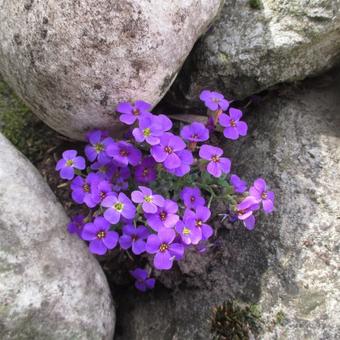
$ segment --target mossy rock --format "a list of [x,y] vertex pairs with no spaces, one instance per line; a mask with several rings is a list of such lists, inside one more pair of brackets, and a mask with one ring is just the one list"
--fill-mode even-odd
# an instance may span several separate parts
[[27,107],[15,94],[8,86],[0,75],[0,131],[27,157],[35,164],[42,158],[45,152],[55,144],[57,134],[49,128],[32,113]]

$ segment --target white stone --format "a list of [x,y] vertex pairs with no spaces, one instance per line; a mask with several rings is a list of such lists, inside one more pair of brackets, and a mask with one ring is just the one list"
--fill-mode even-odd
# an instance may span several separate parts
[[88,251],[86,246],[82,241],[67,233],[66,226],[68,219],[60,204],[35,168],[0,133],[0,301],[0,339],[15,339],[55,340],[64,339],[101,339],[112,340],[115,326],[115,313],[109,288],[104,273],[95,259]]
[[170,1],[148,0],[131,1],[91,0],[82,1],[68,0],[58,1],[8,0],[0,0],[0,71],[7,81],[35,113],[50,126],[59,132],[72,138],[82,138],[84,131],[94,127],[114,129],[116,104],[120,101],[142,99],[155,105],[163,96],[173,81],[195,42],[205,31],[220,8],[221,0],[174,0]]

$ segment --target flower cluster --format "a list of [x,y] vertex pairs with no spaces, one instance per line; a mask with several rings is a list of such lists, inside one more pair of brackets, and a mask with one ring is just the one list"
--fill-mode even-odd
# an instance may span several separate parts
[[[150,112],[151,105],[143,101],[119,103],[116,110],[120,113],[120,121],[130,128],[129,137],[124,140],[115,140],[105,131],[95,130],[87,134],[87,144],[84,151],[86,159],[73,150],[65,151],[56,166],[61,178],[70,181],[71,196],[75,203],[86,206],[88,214],[74,216],[68,226],[68,231],[75,234],[89,243],[89,251],[98,255],[104,255],[110,250],[119,248],[133,256],[148,256],[156,270],[170,270],[175,262],[184,259],[187,248],[193,248],[200,252],[205,249],[208,241],[214,234],[214,230],[209,221],[212,214],[211,206],[214,199],[224,202],[227,213],[222,215],[231,222],[240,221],[251,231],[255,225],[255,213],[261,209],[266,213],[274,211],[274,193],[268,190],[265,180],[261,178],[257,179],[249,189],[247,183],[234,174],[230,175],[231,161],[224,154],[223,148],[208,144],[210,137],[218,124],[224,128],[223,134],[227,139],[235,140],[247,134],[247,124],[241,120],[243,112],[230,106],[230,102],[219,93],[205,90],[199,96],[208,109],[210,116],[207,124],[196,122],[181,127],[179,134],[172,133],[173,123],[166,115],[155,115]],[[135,287],[142,291],[154,288],[155,280],[149,277],[150,271],[138,268],[130,273],[136,280]]]

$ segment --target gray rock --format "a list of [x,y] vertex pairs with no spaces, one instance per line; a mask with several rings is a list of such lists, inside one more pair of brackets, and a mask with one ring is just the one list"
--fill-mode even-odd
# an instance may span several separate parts
[[34,339],[38,340],[81,339],[103,339],[112,340],[115,323],[115,313],[109,288],[103,272],[94,257],[88,253],[86,245],[78,239],[68,234],[66,230],[67,218],[60,204],[34,167],[0,134],[0,229],[1,233],[0,244],[0,338],[4,340],[9,339]]
[[233,170],[250,181],[260,176],[265,178],[277,194],[276,211],[273,215],[260,217],[256,229],[250,233],[240,224],[231,229],[226,229],[216,220],[215,227],[221,227],[215,245],[205,255],[189,254],[185,261],[179,263],[179,270],[160,279],[171,291],[160,287],[150,296],[122,298],[119,323],[124,332],[116,339],[175,339],[212,339],[209,320],[213,306],[220,305],[227,300],[237,300],[247,304],[256,304],[262,311],[263,329],[259,339],[340,339],[339,306],[340,293],[338,284],[339,280],[340,198],[340,108],[339,84],[329,84],[316,79],[297,88],[285,89],[285,94],[267,99],[244,118],[249,124],[249,136],[233,143],[221,139],[227,153],[233,160]]
[[72,138],[83,138],[83,132],[94,127],[107,128],[114,125],[116,118],[114,109],[118,101],[142,99],[155,105],[163,96],[171,84],[198,37],[204,32],[220,8],[221,0],[160,1],[156,0],[125,1],[97,0],[78,1],[70,0],[49,2],[28,0],[0,1],[0,70],[6,80],[40,118],[57,131]]
[[[332,67],[339,60],[340,52],[340,5],[338,0],[294,0],[290,1],[274,0],[226,0],[220,16],[210,31],[201,41],[186,62],[184,68],[175,83],[176,100],[184,100],[195,101],[199,92],[204,88],[208,88],[220,90],[232,98],[240,99],[268,88],[282,82],[293,82],[321,72]],[[258,8],[251,7],[252,3],[259,4]]]

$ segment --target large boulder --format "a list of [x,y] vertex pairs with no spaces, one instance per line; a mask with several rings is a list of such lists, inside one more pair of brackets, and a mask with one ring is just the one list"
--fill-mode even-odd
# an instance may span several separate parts
[[300,80],[330,68],[340,59],[340,8],[338,0],[293,0],[289,1],[275,0],[226,0],[220,16],[206,36],[199,42],[186,62],[182,71],[176,81],[173,92],[177,101],[195,101],[199,92],[204,88],[218,89],[232,98],[240,99],[268,88],[282,82]]
[[51,191],[35,168],[0,134],[0,302],[0,339],[17,339],[55,340],[64,339],[102,339],[112,340],[115,326],[115,313],[109,288],[104,274],[94,257],[90,255],[84,242],[66,233],[67,216]]
[[114,109],[118,101],[142,99],[155,105],[167,91],[197,39],[206,29],[219,10],[222,0],[202,0],[174,1],[142,0],[137,1],[87,0],[82,1],[66,0],[62,1],[0,0],[0,71],[8,82],[36,114],[50,126],[59,132],[72,138],[82,138],[84,131],[94,127],[107,128],[114,125],[116,118]]
[[[262,312],[262,332],[258,339],[321,339],[334,340],[340,338],[339,311],[339,274],[337,267],[339,263],[340,211],[340,108],[339,84],[327,85],[327,79],[305,84],[298,89],[285,88],[284,95],[266,100],[245,118],[249,123],[249,136],[236,142],[228,142],[224,140],[226,152],[233,160],[233,170],[250,180],[263,175],[277,195],[276,212],[268,217],[262,215],[255,230],[251,232],[240,225],[230,230],[223,227],[219,230],[218,237],[213,247],[205,254],[188,256],[185,261],[179,263],[179,270],[159,279],[174,291],[160,288],[150,296],[122,298],[120,311],[121,339],[157,339],[200,340],[212,338],[209,319],[212,315],[212,308],[230,300],[237,300],[245,304],[255,304]],[[215,227],[222,226],[217,221]],[[228,324],[221,325],[227,329]]]

